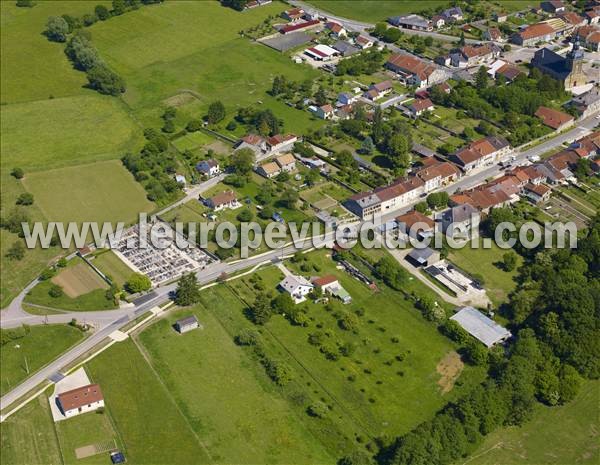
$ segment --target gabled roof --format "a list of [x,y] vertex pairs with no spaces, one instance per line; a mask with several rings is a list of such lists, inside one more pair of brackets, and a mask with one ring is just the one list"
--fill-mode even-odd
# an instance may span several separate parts
[[211,203],[215,206],[218,206],[230,203],[236,200],[236,196],[234,192],[230,190],[231,191],[225,191],[221,193],[217,194],[210,199]]
[[179,326],[185,326],[199,323],[195,315],[192,315],[178,320],[177,319],[176,324]]
[[97,384],[90,384],[58,394],[58,399],[64,412],[75,409],[103,400],[103,395],[99,385]]
[[265,140],[262,136],[254,134],[249,134],[240,139],[244,142],[245,142],[250,145],[258,145],[262,144]]
[[523,187],[527,190],[534,193],[541,197],[545,195],[547,193],[551,191],[552,190],[548,187],[541,184],[533,184],[529,183]]
[[578,14],[574,12],[569,11],[567,12],[563,12],[558,15],[562,20],[572,25],[578,25],[585,21],[583,17],[579,16]]
[[276,161],[280,166],[284,166],[288,165],[293,164],[295,163],[295,159],[293,155],[290,153],[286,153],[276,157]]
[[289,293],[294,293],[294,291],[300,287],[304,286],[313,287],[311,283],[303,277],[298,275],[287,275],[279,284],[280,287]]
[[326,276],[316,278],[312,280],[313,285],[319,287],[338,282],[338,278],[336,276],[332,275],[324,275]]
[[556,32],[551,26],[546,23],[540,23],[534,24],[529,26],[522,31],[517,34],[524,40],[534,39],[535,38],[553,34]]
[[265,174],[269,175],[280,172],[280,167],[276,162],[270,161],[272,162],[267,162],[261,165],[260,168]]
[[328,29],[337,34],[344,30],[343,26],[340,24],[336,22],[329,22],[324,26]]
[[370,87],[380,92],[384,92],[383,91],[393,88],[391,81],[387,80],[375,84]]
[[278,134],[271,137],[269,137],[267,141],[270,146],[275,146],[283,143],[288,142],[297,138],[298,137],[293,134],[288,134],[284,135],[280,134]]
[[404,71],[418,76],[422,80],[426,80],[437,68],[417,58],[408,55],[392,54],[386,62]]
[[407,213],[396,217],[396,222],[405,224],[407,230],[412,228],[415,224],[419,223],[423,223],[427,225],[431,229],[435,228],[435,223],[432,219],[417,211],[413,210],[413,211]]
[[415,112],[419,112],[424,110],[428,110],[429,108],[433,107],[433,104],[431,100],[427,98],[423,99],[415,99],[411,105],[410,106],[411,109]]
[[574,120],[573,116],[563,112],[557,110],[542,106],[541,105],[535,113],[535,117],[536,116],[541,119],[543,124],[552,128],[556,129],[569,122]]
[[485,345],[490,348],[495,344],[511,336],[510,332],[474,308],[472,307],[464,307],[449,319],[455,321],[466,331]]
[[335,111],[331,104],[326,104],[320,107],[320,108],[323,112],[327,113]]

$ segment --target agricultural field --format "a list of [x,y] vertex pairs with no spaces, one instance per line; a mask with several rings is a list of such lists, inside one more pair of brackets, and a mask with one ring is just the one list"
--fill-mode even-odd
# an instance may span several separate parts
[[30,326],[28,334],[20,338],[8,342],[0,348],[0,359],[2,368],[0,379],[0,394],[3,395],[29,376],[29,374],[35,372],[54,359],[73,345],[84,338],[84,333],[78,329],[67,325],[46,325],[42,326]]
[[[79,311],[106,310],[116,308],[112,298],[107,298],[106,291],[110,286],[88,265],[80,257],[70,260],[67,267],[59,270],[55,276],[48,280],[39,282],[25,297],[25,302],[30,304],[39,306],[43,308]],[[63,291],[62,295],[56,297],[51,295],[51,289],[56,285],[60,286]]]
[[[33,194],[36,202],[48,221],[76,222],[80,223],[85,221],[110,222],[114,225],[118,222],[133,223],[141,212],[151,212],[156,206],[146,198],[144,189],[122,165],[120,161],[112,160],[85,165],[81,165],[32,173],[23,178],[23,184],[27,191]],[[62,189],[56,189],[60,185]]]
[[[86,368],[92,379],[101,385],[105,398],[106,406],[122,439],[123,451],[129,462],[141,465],[150,465],[158,463],[183,464],[194,463],[198,464],[211,462],[203,446],[201,439],[196,435],[189,422],[178,407],[168,388],[147,361],[133,341],[129,339],[112,347],[90,362]],[[201,418],[195,421],[205,421]]]
[[[152,325],[140,335],[141,342],[150,358],[150,362],[166,385],[179,407],[215,462],[220,463],[329,463],[333,460],[305,426],[268,378],[260,366],[256,366],[243,350],[235,345],[231,337],[211,312],[201,306],[190,310],[182,310],[174,313]],[[194,313],[204,327],[181,336],[171,327],[175,320]]]
[[106,275],[110,277],[118,286],[122,288],[124,284],[129,278],[134,271],[130,268],[111,250],[103,250],[93,255],[93,257],[85,257],[93,259],[92,263],[95,266]]
[[18,412],[4,421],[1,426],[0,447],[3,462],[13,465],[50,464],[61,464],[63,459],[57,439],[47,397],[43,393],[25,406]]
[[201,104],[184,98],[177,110],[191,117],[199,118],[213,100],[221,100],[226,106],[229,121],[239,107],[252,104],[272,109],[285,122],[284,131],[301,132],[307,128],[311,121],[309,113],[290,108],[265,93],[275,75],[283,74],[293,80],[315,79],[319,73],[308,66],[295,65],[288,57],[238,35],[239,31],[262,22],[269,15],[277,15],[286,8],[278,2],[240,14],[215,2],[168,2],[159,6],[147,7],[90,27],[94,43],[111,67],[124,77],[129,86],[124,98],[144,124],[159,124],[160,107],[178,95],[191,92]]
[[126,152],[141,148],[143,139],[140,128],[129,115],[124,105],[118,100],[112,97],[93,94],[69,97],[0,106],[2,139],[1,148],[3,156],[1,165],[3,170],[20,167],[26,172],[89,163],[94,161],[120,158]]
[[189,133],[182,137],[178,138],[173,141],[173,144],[179,151],[192,150],[203,147],[215,142],[214,138],[203,132],[199,131],[195,132]]
[[489,435],[479,449],[468,462],[471,465],[510,465],[517,464],[558,465],[570,463],[585,464],[597,464],[600,460],[600,448],[598,444],[598,432],[600,425],[598,414],[598,398],[600,387],[599,381],[586,381],[577,397],[567,405],[555,407],[549,407],[538,404],[532,420],[521,427],[512,427],[500,429]]
[[503,255],[510,250],[500,249],[496,244],[492,243],[492,249],[472,248],[468,244],[464,247],[460,249],[452,249],[448,258],[452,262],[472,276],[475,277],[481,276],[484,281],[483,287],[484,287],[488,296],[494,305],[498,306],[507,300],[508,296],[515,288],[517,284],[515,280],[518,273],[517,269],[523,262],[522,257],[517,254],[517,265],[514,271],[508,272],[502,268]]

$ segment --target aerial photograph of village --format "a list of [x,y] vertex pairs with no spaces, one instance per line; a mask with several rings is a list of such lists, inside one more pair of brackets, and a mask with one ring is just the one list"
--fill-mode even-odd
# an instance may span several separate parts
[[584,465],[600,465],[600,0],[0,0],[0,464],[15,465]]

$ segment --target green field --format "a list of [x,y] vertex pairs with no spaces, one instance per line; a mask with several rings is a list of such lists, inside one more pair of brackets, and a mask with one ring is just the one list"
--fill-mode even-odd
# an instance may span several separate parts
[[95,255],[92,263],[101,271],[110,277],[118,286],[122,288],[124,284],[129,278],[134,271],[126,265],[112,250],[106,250]]
[[[299,463],[332,463],[332,459],[295,414],[260,367],[256,367],[243,350],[234,344],[231,337],[211,313],[201,307],[193,310],[183,310],[175,313],[151,326],[141,334],[141,340],[149,354],[153,364],[192,426],[207,448],[214,461],[218,463],[267,463],[274,464]],[[182,335],[177,334],[171,326],[176,319],[186,316],[195,313],[205,328]]]
[[[374,23],[384,21],[389,17],[404,14],[417,13],[426,9],[441,6],[449,7],[450,2],[442,0],[402,0],[398,1],[382,0],[311,0],[309,3],[319,8],[339,16],[353,19],[361,21]],[[517,11],[536,4],[534,1],[513,0],[499,2],[492,2],[502,7],[505,11]]]
[[508,465],[525,464],[548,465],[585,464],[597,464],[600,460],[600,448],[598,440],[600,421],[598,414],[598,401],[600,397],[600,383],[596,381],[586,381],[576,399],[564,406],[552,407],[537,405],[533,420],[520,427],[503,428],[489,435],[479,449],[468,462],[471,465]]
[[173,141],[173,145],[180,151],[188,150],[192,150],[212,143],[216,140],[204,132],[199,131],[190,133]]
[[178,409],[169,391],[146,362],[131,339],[113,346],[88,364],[87,369],[93,379],[101,385],[107,407],[123,440],[123,450],[129,462],[140,465],[166,463],[172,464],[209,463],[209,459],[187,420]]
[[[18,236],[5,229],[0,229],[0,250],[2,258],[2,266],[0,266],[0,307],[5,307],[15,295],[34,279],[47,263],[61,253],[61,249],[55,248],[43,249],[39,248],[26,250],[25,256],[21,261],[9,260],[4,257],[15,241],[23,241]],[[17,180],[6,172],[2,172],[0,179],[2,193],[1,202],[1,213],[3,218],[9,214],[14,207],[17,197],[22,193],[26,192],[21,182]],[[32,221],[45,221],[44,216],[36,203],[25,208]]]
[[161,107],[192,91],[197,98],[192,101],[185,97],[178,110],[199,119],[211,102],[218,99],[224,103],[231,117],[240,106],[262,102],[265,107],[273,109],[276,115],[285,120],[285,130],[303,132],[311,122],[310,114],[290,108],[266,94],[275,75],[283,74],[294,80],[314,79],[319,73],[308,66],[295,65],[288,57],[238,35],[238,31],[259,24],[269,15],[278,15],[286,6],[278,2],[241,13],[223,7],[217,2],[180,2],[174,1],[158,6],[147,7],[90,27],[94,43],[108,63],[127,80],[128,88],[124,98],[144,123],[160,124]]
[[55,423],[55,427],[63,457],[65,465],[71,464],[88,465],[97,464],[99,465],[108,463],[108,453],[104,453],[92,456],[86,458],[78,459],[75,454],[75,449],[91,445],[97,445],[111,443],[118,445],[116,434],[112,426],[109,415],[106,411],[102,413],[96,412],[92,412],[76,416],[67,420],[62,421]]
[[43,393],[1,424],[0,431],[0,450],[3,464],[20,465],[62,464],[62,458],[56,435],[47,397]]
[[21,338],[8,342],[0,348],[1,371],[0,394],[3,395],[33,373],[57,357],[85,336],[79,329],[66,325],[44,325],[42,326],[31,326],[29,334]]
[[[13,1],[0,1],[1,30],[0,35],[1,64],[2,72],[0,78],[2,104],[47,99],[51,96],[56,98],[73,95],[92,94],[92,92],[82,87],[87,81],[84,73],[75,70],[66,58],[63,51],[64,45],[51,42],[42,34],[49,16],[67,14],[79,16],[85,13],[91,13],[96,4],[110,5],[110,1],[100,0],[92,4],[88,1],[39,1],[34,8],[18,8]],[[61,117],[58,113],[52,117]]]
[[[122,165],[120,161],[109,161],[32,173],[24,178],[23,183],[26,189],[33,194],[44,215],[49,221],[76,222],[91,221],[115,223],[119,221],[130,223],[137,221],[139,212],[151,212],[155,205],[147,199],[143,188],[134,180],[132,176]],[[55,186],[61,186],[60,190]]]
[[[335,274],[353,299],[352,305],[343,305],[338,301],[332,301],[333,311],[328,312],[323,304],[304,303],[310,322],[308,328],[292,325],[284,318],[275,317],[265,326],[285,348],[309,372],[302,376],[308,378],[324,388],[334,399],[346,421],[363,434],[374,437],[384,434],[392,436],[404,433],[428,418],[451,398],[460,393],[463,387],[457,387],[442,395],[439,383],[440,375],[436,370],[441,359],[454,351],[453,345],[430,324],[398,293],[384,287],[378,292],[371,291],[363,284],[335,268],[335,263],[322,252],[310,254],[309,264],[316,264],[320,272],[310,271],[309,275]],[[324,332],[331,332],[332,341],[355,343],[357,348],[355,354],[332,362],[306,341],[308,335],[319,328]],[[341,330],[334,315],[338,312],[354,312],[359,309],[365,312],[359,318],[358,328],[355,332]],[[232,289],[248,302],[253,302],[255,293],[247,277],[231,283]],[[272,267],[256,273],[262,277],[266,291],[274,290],[282,275],[280,271]],[[218,307],[218,301],[224,299],[221,291],[219,298],[212,297],[211,308],[219,308],[219,312],[245,321],[240,308],[234,313],[230,305]],[[465,368],[460,383],[465,386],[477,376],[473,370]],[[395,358],[400,354],[405,354],[401,362]],[[354,381],[348,382],[349,375],[356,377]],[[293,264],[287,264],[288,268],[294,269]],[[212,294],[207,291],[205,299]]]
[[[517,284],[515,279],[518,274],[516,268],[513,272],[508,272],[498,266],[503,260],[503,255],[509,251],[501,249],[493,243],[492,249],[472,248],[468,244],[461,249],[452,249],[448,258],[460,268],[473,276],[478,275],[482,276],[485,280],[484,287],[488,296],[493,303],[497,306],[506,301],[509,293],[513,291]],[[521,257],[517,254],[517,268],[521,265],[523,261]]]
[[127,151],[132,151],[141,146],[142,138],[140,129],[129,116],[120,102],[114,98],[94,94],[81,96],[7,105],[1,107],[2,122],[1,126],[2,136],[1,148],[3,169],[11,169],[17,166],[27,171],[54,168],[102,160],[119,158]]

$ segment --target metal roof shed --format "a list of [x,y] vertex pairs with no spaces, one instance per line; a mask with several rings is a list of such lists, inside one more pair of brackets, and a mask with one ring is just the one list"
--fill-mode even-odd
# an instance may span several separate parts
[[507,340],[512,334],[508,330],[495,322],[471,306],[467,306],[462,308],[454,315],[450,319],[456,321],[462,328],[489,348],[498,343]]

